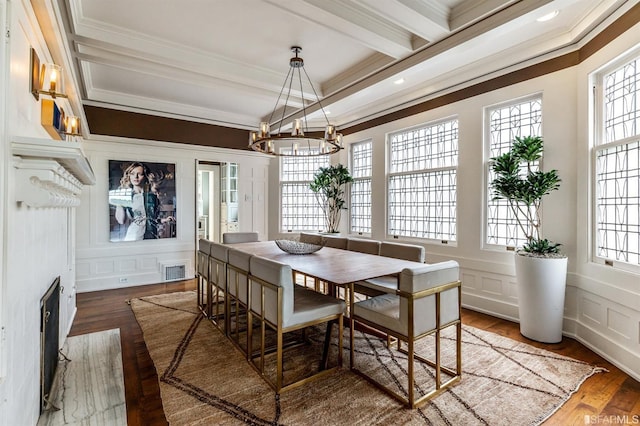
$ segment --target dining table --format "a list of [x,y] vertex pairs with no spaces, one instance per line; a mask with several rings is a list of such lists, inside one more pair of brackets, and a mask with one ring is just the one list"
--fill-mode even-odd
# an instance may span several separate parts
[[280,249],[274,241],[262,241],[258,242],[252,242],[228,244],[228,246],[259,256],[290,265],[293,271],[331,284],[340,287],[344,287],[352,283],[382,276],[399,274],[403,269],[419,266],[425,264],[418,262],[328,247],[324,247],[318,251],[308,254],[290,254]]
[[[339,297],[337,286],[349,290],[352,297],[344,297],[347,304],[347,310],[350,311],[350,298],[353,302],[354,283],[373,278],[389,275],[398,275],[403,269],[424,265],[423,263],[401,259],[329,247],[324,247],[317,251],[307,254],[294,254],[288,253],[279,248],[274,240],[269,241],[250,242],[226,244],[230,247],[252,254],[290,265],[294,273],[299,273],[317,280],[325,282],[329,285],[329,293]],[[333,320],[327,326],[323,349],[322,360],[320,364],[321,369],[327,369],[328,353]],[[370,333],[377,334],[375,330],[369,330]]]

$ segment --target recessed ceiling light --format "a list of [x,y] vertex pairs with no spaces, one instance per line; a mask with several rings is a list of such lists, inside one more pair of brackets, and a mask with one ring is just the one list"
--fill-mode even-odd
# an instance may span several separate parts
[[538,18],[537,19],[538,22],[545,22],[550,20],[556,17],[559,13],[559,11],[557,10],[555,10]]
[[396,80],[395,79],[394,84],[399,85],[404,83],[404,78],[400,78]]

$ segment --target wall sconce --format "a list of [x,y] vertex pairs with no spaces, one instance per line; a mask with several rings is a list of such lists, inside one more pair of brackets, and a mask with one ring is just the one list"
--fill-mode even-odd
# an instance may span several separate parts
[[39,94],[47,95],[53,98],[59,97],[66,98],[67,96],[64,92],[64,81],[62,71],[62,67],[56,64],[48,63],[40,65],[40,61],[35,49],[31,48],[31,80],[30,78],[31,92],[37,101],[39,98]]
[[69,136],[79,136],[80,134],[79,127],[80,129],[80,122],[78,117],[76,116],[67,116],[64,121],[65,131],[64,133]]

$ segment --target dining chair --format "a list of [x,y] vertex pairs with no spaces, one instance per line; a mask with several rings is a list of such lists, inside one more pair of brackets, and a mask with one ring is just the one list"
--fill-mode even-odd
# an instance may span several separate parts
[[[320,280],[314,277],[310,277],[304,274],[295,271],[294,276],[294,282],[309,288],[310,284],[317,292],[321,291],[321,284]],[[303,243],[318,245],[324,246],[323,236],[315,233],[310,233],[300,232],[299,237],[299,241]]]
[[[227,275],[227,291],[225,299],[225,333],[248,359],[248,332],[250,323],[248,320],[248,284],[249,270],[251,254],[235,248],[229,247],[228,252]],[[246,324],[242,326],[242,319],[246,319]]]
[[378,255],[380,251],[381,242],[376,240],[349,238],[347,245],[347,250],[359,252],[369,254]]
[[[399,289],[393,294],[385,294],[354,303],[353,296],[351,300],[350,368],[354,371],[411,408],[414,408],[461,380],[461,339],[462,335],[461,322],[461,283],[459,279],[459,266],[454,260],[403,269],[399,278]],[[383,370],[371,365],[356,366],[354,344],[355,326],[359,323],[398,338],[397,350],[407,355],[406,367],[403,363],[397,369],[388,363]],[[441,348],[443,339],[441,332],[450,327],[455,327],[455,361],[448,360],[448,366],[443,365],[441,357]],[[416,341],[431,335],[434,335],[434,356],[429,359],[416,353]],[[433,368],[433,372],[429,371],[426,378],[421,377],[421,383],[416,383],[415,359]],[[403,390],[397,374],[407,374],[407,388]],[[442,372],[447,374],[448,378],[443,381]],[[382,383],[383,379],[387,379],[388,384]],[[430,386],[429,380],[433,380],[434,384]],[[406,350],[403,346],[403,341],[407,346]]]
[[[343,317],[346,305],[344,301],[293,284],[292,266],[258,256],[253,256],[250,260],[250,304],[249,317],[260,321],[259,354],[253,356],[253,341],[250,328],[249,351],[251,363],[267,382],[278,394],[319,378],[342,366],[342,345]],[[338,322],[338,343],[337,366],[327,369],[319,361],[318,372],[285,384],[283,374],[283,335],[297,330],[302,330],[310,326],[326,323],[334,320]],[[266,368],[266,335],[267,327],[276,333],[276,376],[274,381]]]
[[223,236],[223,244],[228,244],[250,242],[255,242],[259,241],[259,236],[258,232],[229,232],[227,233],[223,233],[222,238]]
[[318,234],[315,234],[300,232],[299,241],[301,242],[318,245],[323,245],[322,236]]
[[346,250],[347,246],[348,239],[345,237],[334,236],[328,235],[322,235],[322,241],[325,247],[329,247],[334,248]]
[[[380,248],[380,256],[388,257],[424,263],[425,261],[425,251],[424,247],[420,245],[390,242],[382,241]],[[355,292],[369,295],[378,295],[383,292],[393,292],[398,289],[398,275],[387,275],[357,282],[355,286]]]
[[209,304],[208,300],[209,276],[209,260],[210,246],[211,242],[206,239],[202,238],[198,240],[197,263],[197,307],[205,317],[209,318]]
[[209,282],[208,293],[209,297],[208,301],[209,305],[209,319],[221,330],[226,330],[226,323],[227,273],[228,255],[229,247],[216,242],[210,242],[209,269]]

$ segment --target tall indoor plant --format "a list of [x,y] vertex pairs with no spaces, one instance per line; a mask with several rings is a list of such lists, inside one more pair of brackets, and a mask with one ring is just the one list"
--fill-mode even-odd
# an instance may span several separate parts
[[338,233],[342,210],[346,209],[345,190],[346,184],[352,182],[353,179],[348,169],[341,164],[324,167],[320,167],[314,176],[313,180],[308,187],[315,193],[316,198],[324,213],[326,229],[328,233]]
[[562,327],[566,282],[567,257],[560,253],[558,244],[542,238],[540,231],[541,225],[540,209],[542,198],[551,192],[559,189],[561,180],[556,169],[544,172],[537,167],[542,157],[544,148],[543,139],[537,136],[515,137],[510,151],[491,159],[491,168],[495,175],[491,183],[494,199],[502,199],[506,200],[517,221],[518,226],[525,235],[527,240],[523,247],[516,252],[515,261],[519,306],[520,330],[524,336],[541,342],[556,343],[562,340]]

